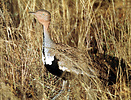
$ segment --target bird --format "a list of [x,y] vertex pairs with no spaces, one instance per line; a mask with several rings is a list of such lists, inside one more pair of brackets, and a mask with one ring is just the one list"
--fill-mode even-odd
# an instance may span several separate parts
[[[87,77],[95,79],[95,78],[99,78],[107,82],[109,83],[107,84],[112,84],[116,82],[116,76],[117,70],[115,70],[114,65],[115,61],[110,62],[110,60],[116,60],[114,58],[114,57],[102,55],[95,56],[91,55],[86,51],[73,47],[63,44],[59,43],[55,43],[51,38],[48,30],[51,20],[51,13],[48,11],[44,9],[40,9],[35,12],[28,12],[34,15],[39,22],[39,23],[43,25],[43,32],[44,30],[43,36],[42,55],[42,60],[44,65],[49,72],[63,79],[64,80],[63,84],[63,88],[65,86],[66,80],[70,80],[77,76],[82,75],[82,76],[86,75]],[[116,66],[118,66],[119,62],[119,60],[116,61],[117,63]],[[111,59],[109,60],[105,60],[108,58]],[[110,65],[110,69],[109,67]]]
[[[34,14],[39,22],[43,25],[44,34],[43,35],[42,55],[42,60],[44,64],[48,71],[54,75],[55,75],[64,79],[66,79],[65,75],[62,74],[69,74],[69,72],[72,72],[76,74],[83,74],[82,67],[79,68],[79,66],[78,62],[81,63],[81,66],[85,65],[83,64],[87,64],[82,62],[85,58],[86,60],[87,59],[86,55],[84,59],[84,57],[85,56],[80,54],[84,54],[82,53],[84,52],[77,49],[66,45],[53,42],[53,41],[50,36],[48,30],[49,25],[51,20],[51,16],[50,12],[46,11],[48,10],[41,9],[35,12],[28,12]],[[88,76],[92,76],[94,75],[90,75]],[[79,60],[80,59],[82,60]]]

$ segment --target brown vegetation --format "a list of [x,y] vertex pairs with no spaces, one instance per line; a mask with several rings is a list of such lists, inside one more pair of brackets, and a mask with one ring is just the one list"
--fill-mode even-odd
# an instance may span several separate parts
[[[0,85],[0,99],[4,100],[9,99],[13,100],[16,99],[44,99],[44,100],[52,98],[61,90],[62,79],[56,77],[49,73],[44,67],[41,59],[42,45],[42,38],[43,30],[41,24],[38,23],[34,17],[27,12],[31,11],[35,11],[39,9],[45,9],[51,12],[52,16],[51,19],[50,30],[51,36],[54,41],[58,43],[63,43],[68,45],[72,47],[76,47],[85,52],[88,48],[92,47],[93,48],[91,52],[97,59],[93,59],[100,64],[103,62],[105,58],[108,63],[112,63],[112,60],[117,59],[113,64],[117,64],[117,69],[114,69],[117,75],[116,84],[110,85],[103,85],[102,81],[98,79],[89,79],[85,76],[84,78],[80,76],[73,79],[69,81],[69,85],[64,93],[58,98],[67,100],[67,98],[75,100],[90,100],[101,99],[99,100],[108,99],[121,99],[127,100],[131,99],[131,94],[130,89],[131,84],[129,79],[131,71],[131,9],[130,11],[131,4],[130,0],[96,0],[76,0],[45,0],[47,1],[39,0],[11,0],[1,0],[0,3],[0,53],[1,62],[0,75],[1,84]],[[121,62],[121,58],[125,65],[124,71],[122,70],[123,66]],[[91,80],[94,84],[89,84]]]

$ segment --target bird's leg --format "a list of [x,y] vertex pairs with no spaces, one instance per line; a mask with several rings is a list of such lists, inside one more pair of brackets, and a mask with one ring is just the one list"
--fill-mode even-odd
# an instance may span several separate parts
[[55,100],[64,92],[68,82],[68,80],[63,80],[62,90],[61,88],[60,92],[51,100]]

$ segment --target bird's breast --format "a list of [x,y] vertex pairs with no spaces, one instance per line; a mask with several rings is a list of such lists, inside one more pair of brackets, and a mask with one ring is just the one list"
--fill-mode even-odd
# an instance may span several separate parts
[[54,62],[54,56],[56,55],[54,55],[50,53],[49,54],[50,48],[51,47],[44,47],[44,51],[43,58],[42,57],[44,65],[45,63],[51,65],[52,65],[53,60]]

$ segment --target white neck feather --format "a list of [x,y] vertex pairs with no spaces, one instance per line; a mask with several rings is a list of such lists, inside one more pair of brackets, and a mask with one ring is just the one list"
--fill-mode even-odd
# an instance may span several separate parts
[[[42,52],[42,57],[44,65],[45,63],[51,65],[53,60],[54,60],[54,55],[52,55],[49,53],[49,49],[50,51],[52,47],[53,49],[54,44],[55,44],[50,37],[48,32],[47,29],[45,29],[44,25],[43,27],[44,31],[43,38],[43,43],[42,50],[43,48],[44,52]],[[44,56],[45,54],[45,58]],[[44,53],[44,54],[43,55],[43,53]]]
[[43,25],[44,31],[44,35],[43,33],[44,37],[44,41],[43,39],[44,45],[46,47],[52,47],[54,43],[51,38],[48,32],[44,27]]

